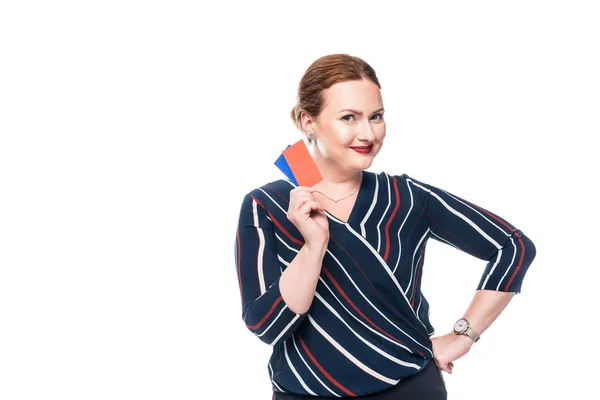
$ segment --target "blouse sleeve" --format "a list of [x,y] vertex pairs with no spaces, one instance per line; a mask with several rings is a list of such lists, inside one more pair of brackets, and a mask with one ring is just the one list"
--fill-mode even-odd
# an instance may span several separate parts
[[477,258],[488,262],[476,290],[490,290],[520,293],[523,280],[526,273],[536,254],[536,249],[532,240],[508,221],[494,213],[442,189],[406,176],[411,183],[422,190],[422,200],[432,238],[439,241],[450,245]]
[[292,311],[284,301],[280,291],[279,282],[282,272],[278,258],[276,246],[276,239],[272,221],[270,220],[264,207],[250,192],[244,198],[241,206],[236,234],[236,240],[234,252],[241,300],[242,318],[249,330],[265,343],[272,345],[289,338],[305,317],[307,313],[299,314]]

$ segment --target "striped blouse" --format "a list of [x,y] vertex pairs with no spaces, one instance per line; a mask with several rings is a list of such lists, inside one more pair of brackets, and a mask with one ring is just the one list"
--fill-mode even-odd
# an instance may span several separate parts
[[301,234],[286,216],[290,191],[297,185],[286,179],[277,180],[252,190],[243,197],[236,234],[235,257],[241,300],[242,318],[249,330],[273,349],[267,368],[273,391],[328,397],[350,397],[366,395],[388,389],[403,379],[423,369],[433,358],[431,337],[435,331],[429,320],[429,304],[420,289],[427,241],[431,237],[487,262],[476,289],[519,293],[524,276],[536,253],[535,245],[523,232],[501,217],[451,193],[403,174],[373,173],[365,169],[355,203],[346,223],[327,212],[330,236],[311,308],[304,314],[296,314],[286,305],[279,288],[279,277],[305,243]]

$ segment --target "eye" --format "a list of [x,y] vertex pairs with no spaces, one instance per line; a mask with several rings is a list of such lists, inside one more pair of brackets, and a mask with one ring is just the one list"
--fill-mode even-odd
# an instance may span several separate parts
[[377,116],[381,117],[378,119],[381,120],[383,119],[383,114],[379,113],[374,115],[373,116],[373,117]]
[[353,114],[350,114],[343,116],[341,119],[347,122],[348,122],[350,121],[344,118],[349,117],[353,117]]

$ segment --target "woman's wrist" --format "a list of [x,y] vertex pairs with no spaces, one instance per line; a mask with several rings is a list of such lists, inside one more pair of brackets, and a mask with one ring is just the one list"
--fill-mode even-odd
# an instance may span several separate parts
[[308,242],[305,242],[304,246],[307,247],[307,251],[311,253],[312,254],[319,254],[322,258],[326,252],[328,244],[328,240],[326,241]]
[[456,334],[453,330],[452,332],[456,336],[456,340],[466,346],[470,347],[475,343],[468,335],[460,334]]

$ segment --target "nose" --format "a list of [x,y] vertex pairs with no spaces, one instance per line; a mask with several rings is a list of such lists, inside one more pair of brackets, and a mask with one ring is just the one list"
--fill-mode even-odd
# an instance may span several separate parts
[[365,124],[358,134],[358,138],[367,142],[371,143],[375,141],[375,134],[373,130],[373,128],[369,120],[367,119]]

